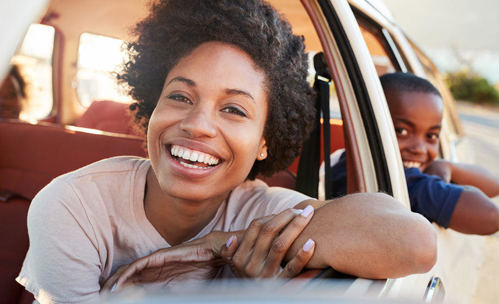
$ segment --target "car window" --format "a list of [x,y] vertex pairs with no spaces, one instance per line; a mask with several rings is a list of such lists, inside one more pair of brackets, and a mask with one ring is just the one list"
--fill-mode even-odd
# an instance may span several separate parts
[[108,100],[127,103],[130,103],[132,100],[117,83],[115,73],[122,62],[126,61],[127,57],[126,53],[123,48],[123,41],[119,39],[88,33],[83,33],[80,37],[78,56],[76,80],[77,95],[79,101],[83,107],[88,107],[93,101],[100,100]]
[[398,71],[408,71],[408,65],[406,60],[402,53],[400,53],[397,45],[387,30],[369,18],[353,7],[352,7],[360,28],[362,35],[370,53],[378,75],[384,75],[382,74]]
[[53,106],[52,67],[52,61],[54,45],[55,29],[50,26],[38,24],[32,24],[29,28],[21,46],[17,53],[12,59],[12,64],[18,65],[21,74],[26,83],[26,97],[22,104],[22,109],[19,117],[24,120],[39,120],[45,118],[52,112]]

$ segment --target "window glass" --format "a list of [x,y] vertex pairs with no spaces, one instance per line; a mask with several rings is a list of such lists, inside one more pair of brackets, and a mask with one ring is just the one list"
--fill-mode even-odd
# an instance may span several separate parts
[[119,102],[130,103],[132,100],[117,83],[115,74],[122,63],[127,60],[127,55],[123,48],[123,41],[118,39],[87,33],[83,33],[80,38],[78,57],[76,83],[78,99],[83,106],[88,107],[94,100],[110,100]]
[[380,37],[375,35],[374,33],[370,31],[366,28],[360,25],[361,32],[366,43],[378,75],[382,75],[386,73],[395,72],[395,68],[391,61],[391,60],[387,53],[383,47],[380,41]]
[[[365,41],[374,64],[378,75],[382,75],[386,73],[405,70],[405,65],[402,58],[399,55],[395,45],[387,31],[356,9],[352,8],[355,14],[362,34]],[[393,53],[397,51],[397,54]]]
[[20,118],[24,120],[37,120],[47,117],[51,112],[53,107],[52,70],[52,62],[55,32],[54,28],[50,26],[38,24],[32,24],[29,28],[19,51],[12,59],[12,64],[18,66],[20,74],[26,84],[25,89],[25,96],[21,103],[21,109]]

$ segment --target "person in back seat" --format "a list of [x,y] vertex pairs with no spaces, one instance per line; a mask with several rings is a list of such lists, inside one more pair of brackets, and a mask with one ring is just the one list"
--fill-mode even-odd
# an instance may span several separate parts
[[289,25],[268,3],[254,0],[207,1],[203,0],[171,0],[154,3],[149,16],[137,25],[138,39],[128,45],[131,57],[120,77],[131,88],[136,119],[145,128],[149,159],[125,157],[107,159],[56,178],[35,197],[30,208],[28,219],[30,247],[17,281],[24,285],[42,303],[98,301],[101,291],[118,289],[130,283],[147,285],[151,282],[169,284],[188,279],[210,279],[216,277],[288,278],[297,275],[304,267],[317,268],[333,267],[338,271],[369,278],[397,277],[430,270],[436,259],[436,232],[422,216],[411,213],[391,197],[376,193],[350,195],[331,202],[318,201],[292,190],[268,186],[254,177],[259,174],[270,175],[291,165],[310,130],[314,118],[313,93],[307,81],[307,57],[302,37],[294,36]]
[[26,99],[26,83],[21,75],[18,65],[13,65],[4,81],[0,85],[0,118],[17,119],[19,118],[22,108],[22,102],[25,97]]
[[[391,114],[404,167],[412,211],[420,213],[429,220],[446,228],[449,227],[460,232],[474,234],[492,234],[499,230],[499,209],[490,198],[499,195],[499,180],[489,171],[476,165],[456,163],[436,158],[438,154],[439,142],[443,111],[443,103],[440,93],[429,81],[409,73],[398,72],[382,75],[380,79]],[[337,197],[346,194],[346,158],[344,152],[337,163],[333,165],[331,169],[333,178],[333,192]]]

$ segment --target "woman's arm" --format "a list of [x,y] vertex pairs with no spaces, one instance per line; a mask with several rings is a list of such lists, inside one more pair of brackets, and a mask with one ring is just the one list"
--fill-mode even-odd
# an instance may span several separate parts
[[499,209],[496,204],[487,197],[483,192],[476,188],[471,186],[465,186],[459,198],[449,223],[449,227],[457,231],[464,233],[485,235],[494,233],[499,230]]
[[493,173],[482,167],[470,164],[455,163],[444,160],[435,160],[425,171],[425,173],[440,176],[444,181],[462,185],[468,185],[473,186],[479,189],[489,197],[494,197],[499,195],[499,180]]
[[300,203],[296,208],[301,208],[309,203],[318,208],[310,222],[294,242],[288,254],[288,258],[296,254],[310,237],[315,241],[315,252],[307,267],[312,268],[323,268],[329,266],[338,271],[361,277],[377,279],[399,277],[414,273],[421,273],[429,271],[436,261],[436,233],[430,223],[420,215],[409,211],[399,202],[387,195],[376,193],[359,193],[345,196],[325,203],[310,201]]

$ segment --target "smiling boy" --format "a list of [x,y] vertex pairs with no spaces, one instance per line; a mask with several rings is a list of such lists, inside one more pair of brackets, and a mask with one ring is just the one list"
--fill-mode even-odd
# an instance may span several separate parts
[[[499,209],[490,198],[499,195],[499,180],[491,173],[485,169],[474,165],[456,163],[440,159],[436,160],[439,149],[439,139],[443,114],[443,101],[439,92],[429,81],[408,73],[397,72],[383,75],[380,79],[392,118],[404,167],[412,211],[420,213],[428,219],[446,228],[449,227],[460,232],[474,234],[490,234],[499,230]],[[346,162],[344,152],[338,162],[331,168],[333,179],[333,192],[336,196],[346,192]]]

